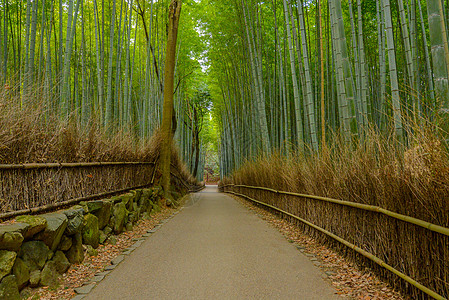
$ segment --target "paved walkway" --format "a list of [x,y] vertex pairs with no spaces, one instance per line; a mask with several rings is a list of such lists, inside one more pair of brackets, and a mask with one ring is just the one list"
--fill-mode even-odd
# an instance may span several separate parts
[[269,299],[338,299],[332,287],[322,277],[321,271],[277,231],[229,196],[217,193],[217,186],[210,186],[200,193],[192,195],[182,211],[152,235],[101,282],[93,290],[85,299]]

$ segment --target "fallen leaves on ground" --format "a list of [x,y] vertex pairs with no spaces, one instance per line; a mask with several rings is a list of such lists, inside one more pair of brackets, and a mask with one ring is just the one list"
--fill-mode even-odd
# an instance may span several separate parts
[[[387,284],[379,279],[367,269],[362,271],[355,265],[337,253],[316,241],[302,232],[297,227],[273,214],[242,199],[232,196],[246,207],[254,212],[277,229],[290,241],[296,244],[307,257],[315,258],[323,272],[328,275],[328,279],[335,288],[337,294],[347,298],[361,300],[384,299],[400,300],[407,299],[394,290]],[[117,236],[117,245],[106,244],[99,247],[97,256],[89,257],[86,252],[86,257],[83,263],[71,266],[67,273],[62,276],[60,286],[56,289],[51,289],[47,287],[43,287],[36,289],[28,289],[29,295],[28,299],[70,299],[77,294],[73,290],[81,286],[92,278],[95,274],[103,271],[106,266],[110,265],[111,260],[121,254],[123,250],[129,247],[148,230],[153,228],[163,220],[169,217],[176,210],[165,208],[158,214],[152,216],[151,220],[140,220],[134,227],[133,231],[125,232]]]
[[174,213],[177,209],[165,208],[159,213],[152,215],[150,220],[140,220],[134,227],[133,231],[124,232],[117,236],[117,243],[114,245],[108,243],[101,245],[97,248],[98,256],[89,256],[85,251],[85,258],[83,262],[79,264],[72,265],[66,273],[61,276],[59,288],[53,289],[46,287],[41,287],[36,289],[26,288],[25,293],[28,293],[27,299],[70,299],[76,295],[74,289],[81,286],[92,278],[96,274],[103,271],[105,267],[111,264],[111,260],[121,254],[123,250],[129,247],[135,243],[136,239],[140,238],[149,230],[153,228],[163,220],[167,218]]
[[250,202],[238,197],[231,195],[231,196],[280,231],[289,241],[294,243],[301,252],[313,260],[317,266],[326,274],[328,279],[336,290],[336,294],[340,295],[347,298],[361,300],[384,299],[399,300],[408,299],[392,288],[386,283],[382,281],[368,269],[362,271],[354,264],[348,261],[343,257],[334,251],[323,245],[301,231],[298,227],[259,207]]

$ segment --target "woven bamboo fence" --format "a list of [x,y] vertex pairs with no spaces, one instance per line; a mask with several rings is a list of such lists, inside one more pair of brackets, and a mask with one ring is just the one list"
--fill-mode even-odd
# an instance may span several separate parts
[[449,295],[449,229],[441,226],[406,216],[375,206],[340,200],[281,191],[262,187],[228,184],[220,187],[222,191],[242,196],[288,218],[295,223],[308,234],[330,245],[352,260],[374,270],[379,276],[415,299],[447,299]]
[[152,181],[156,167],[154,162],[96,162],[92,163],[62,163],[38,164],[0,165],[0,214],[40,207],[48,205],[66,202],[71,199],[86,197],[120,190],[124,190],[149,185]]

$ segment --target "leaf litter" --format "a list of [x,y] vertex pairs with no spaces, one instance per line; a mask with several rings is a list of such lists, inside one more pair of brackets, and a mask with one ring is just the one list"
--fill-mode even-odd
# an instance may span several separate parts
[[115,246],[107,241],[104,245],[100,245],[97,249],[98,255],[90,257],[85,249],[85,258],[83,262],[79,264],[75,264],[71,265],[68,271],[59,278],[60,283],[56,288],[42,287],[34,289],[27,287],[21,293],[23,298],[32,300],[37,299],[49,300],[58,299],[71,299],[76,295],[75,288],[80,287],[87,283],[98,273],[103,272],[105,268],[111,264],[111,260],[120,255],[127,248],[131,246],[148,231],[152,229],[169,217],[178,209],[163,207],[160,213],[152,215],[150,220],[139,220],[134,226],[133,231],[127,231],[115,236],[117,241]]
[[361,270],[359,267],[328,247],[318,242],[314,239],[307,235],[294,225],[270,212],[242,198],[233,195],[229,195],[281,232],[288,241],[295,244],[299,251],[311,259],[314,264],[324,272],[323,277],[330,282],[335,289],[337,294],[343,297],[351,299],[362,300],[380,299],[397,300],[410,299],[392,288],[391,286],[380,279],[372,272],[367,268]]
[[[326,246],[319,243],[314,239],[308,236],[295,226],[287,221],[241,198],[231,196],[282,233],[287,240],[293,243],[302,253],[310,258],[326,275],[326,279],[333,285],[337,294],[346,298],[360,300],[383,299],[400,300],[409,298],[402,295],[386,283],[381,280],[368,269],[362,270],[357,266]],[[26,288],[22,293],[26,299],[71,299],[76,295],[75,288],[82,286],[89,281],[98,273],[102,272],[106,266],[110,265],[111,260],[121,254],[123,250],[134,244],[137,239],[169,217],[177,209],[164,208],[161,212],[152,216],[150,220],[140,220],[134,227],[133,231],[124,232],[116,237],[117,241],[115,245],[108,243],[99,246],[97,256],[89,256],[86,251],[84,261],[79,264],[71,265],[67,273],[63,274],[60,279],[60,285],[56,288],[41,287],[36,289]]]

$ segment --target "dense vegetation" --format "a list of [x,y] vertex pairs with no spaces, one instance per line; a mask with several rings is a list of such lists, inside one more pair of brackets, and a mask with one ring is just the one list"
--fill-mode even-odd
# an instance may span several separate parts
[[[447,143],[449,124],[449,55],[448,32],[449,0],[421,0],[310,0],[185,0],[182,6],[174,70],[174,116],[172,124],[179,155],[197,179],[202,180],[205,165],[210,172],[219,166],[222,179],[227,182],[252,184],[332,197],[379,206],[449,228],[448,182],[449,174]],[[146,160],[154,158],[154,150],[161,142],[161,136],[156,134],[162,122],[168,21],[169,0],[0,0],[0,163],[81,161]],[[447,263],[438,265],[427,285],[447,296]],[[444,251],[434,258],[438,261],[447,262],[448,239],[435,239]],[[376,255],[388,261],[390,248],[382,250],[378,244],[367,244]],[[421,242],[408,243],[411,256]],[[435,255],[429,247],[419,252],[428,256]],[[391,228],[387,233],[395,236],[397,228]],[[418,273],[411,260],[405,263]],[[372,220],[366,215],[359,217],[365,222]]]
[[334,133],[338,133],[347,145],[364,139],[369,128],[387,134],[393,133],[398,144],[410,146],[418,127],[429,119],[432,123],[440,117],[440,127],[445,128],[445,111],[439,108],[447,108],[447,44],[444,15],[447,7],[439,6],[440,1],[390,0],[376,1],[235,1],[227,2],[210,0],[206,2],[211,11],[202,18],[202,28],[210,38],[209,58],[211,62],[210,75],[214,83],[214,98],[221,99],[216,116],[222,126],[222,174],[227,174],[249,158],[261,153],[280,151],[286,155],[291,149],[315,152],[334,142]]
[[[447,144],[448,120],[448,72],[449,52],[447,32],[449,2],[437,0],[320,1],[284,0],[273,1],[241,0],[230,1],[204,0],[211,11],[202,18],[202,27],[209,37],[210,76],[216,116],[221,132],[221,174],[225,183],[264,187],[298,193],[324,196],[360,203],[374,205],[449,228],[449,176]],[[236,187],[231,189],[287,211],[327,230],[369,252],[443,296],[448,296],[448,237],[422,231],[418,228],[370,213],[306,199],[283,196]],[[416,299],[427,297],[381,267],[369,263],[346,247],[330,242],[333,246],[362,265],[371,267],[381,276]],[[320,240],[329,242],[321,233],[299,223],[300,227]]]
[[[21,1],[0,1],[0,76],[1,88],[0,144],[3,151],[0,156],[3,163],[98,160],[109,159],[133,160],[143,156],[144,149],[160,124],[162,115],[167,19],[169,1],[125,0],[114,1],[94,0],[35,0]],[[204,45],[199,33],[195,30],[194,17],[196,2],[184,3],[182,25],[180,29],[175,75],[175,108],[178,129],[176,135],[181,155],[200,180],[204,163],[203,145],[195,131],[194,107],[202,91],[207,89],[199,61]],[[208,114],[209,106],[203,115]]]

